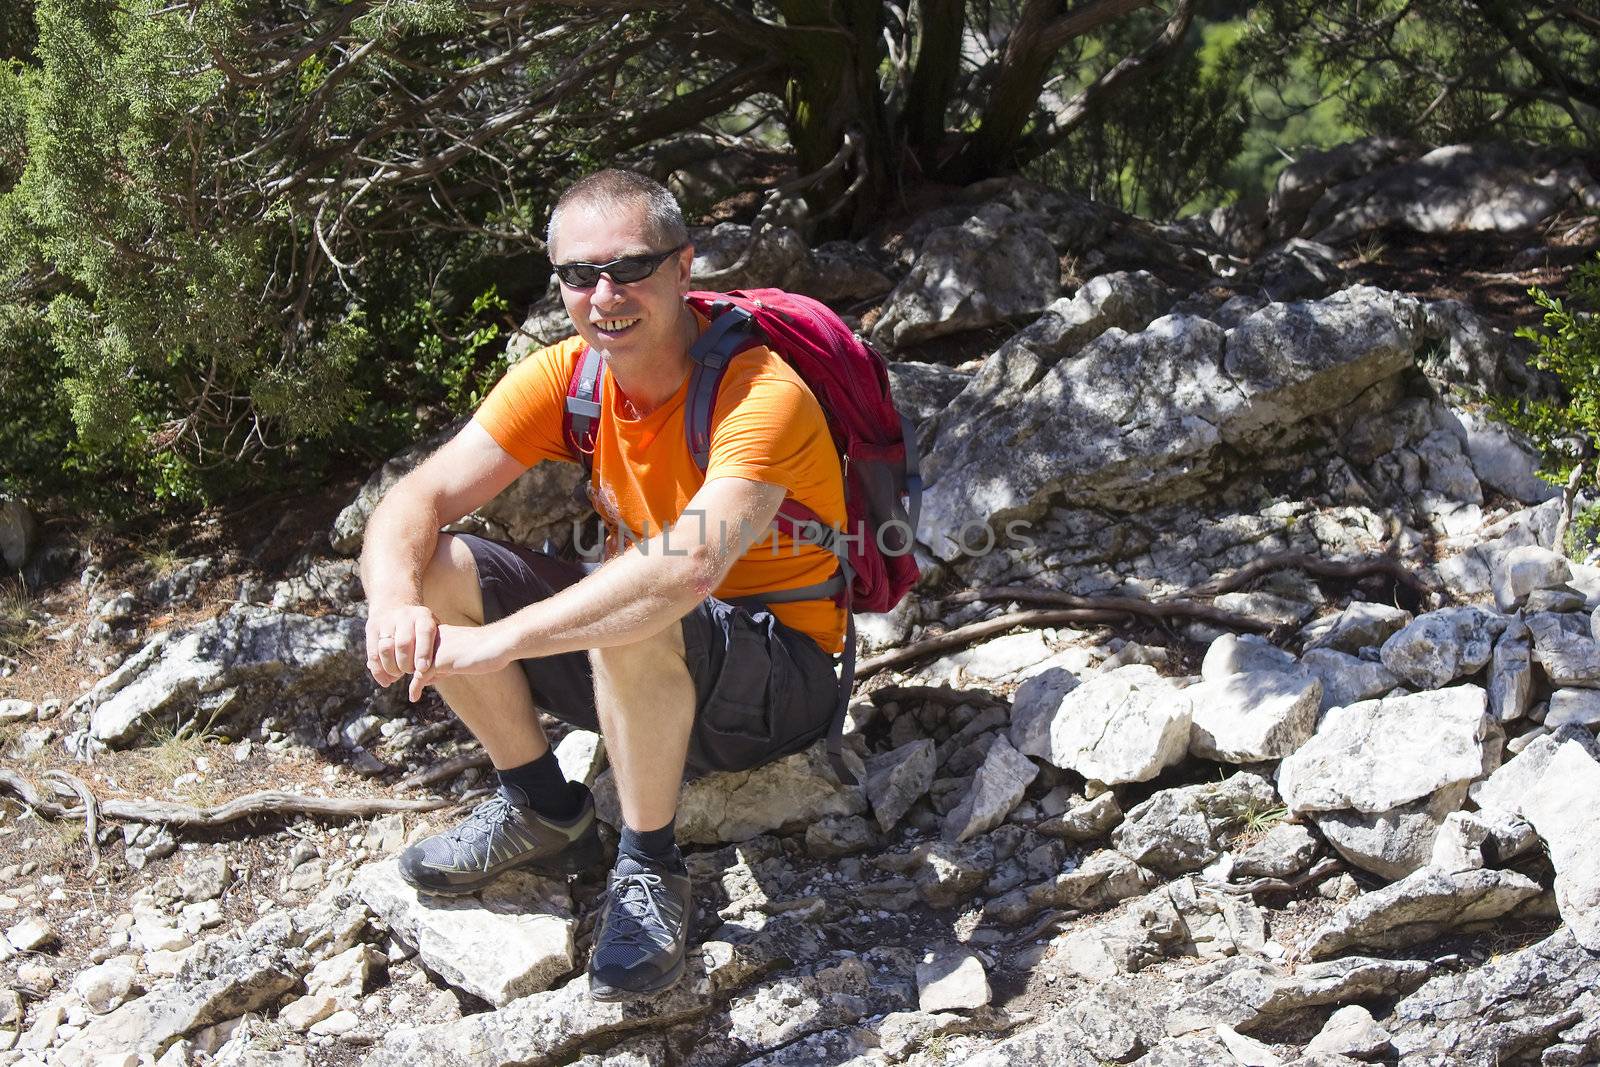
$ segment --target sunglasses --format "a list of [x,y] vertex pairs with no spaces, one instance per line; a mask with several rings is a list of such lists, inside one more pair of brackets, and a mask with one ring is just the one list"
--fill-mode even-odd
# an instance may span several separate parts
[[625,256],[603,264],[576,262],[553,265],[553,269],[563,283],[572,288],[584,289],[594,287],[602,274],[608,275],[615,284],[627,284],[639,282],[650,276],[668,259],[687,246],[681,244],[662,253]]

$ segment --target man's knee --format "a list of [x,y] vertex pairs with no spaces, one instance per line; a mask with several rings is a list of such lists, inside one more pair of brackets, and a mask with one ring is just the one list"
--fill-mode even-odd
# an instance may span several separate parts
[[653,635],[627,644],[591,649],[589,655],[592,667],[596,674],[619,679],[635,676],[660,678],[663,671],[687,673],[681,624],[674,623]]
[[434,553],[423,571],[422,590],[424,604],[443,620],[461,623],[481,624],[483,620],[482,599],[478,570],[471,551],[463,540],[451,534],[440,534]]

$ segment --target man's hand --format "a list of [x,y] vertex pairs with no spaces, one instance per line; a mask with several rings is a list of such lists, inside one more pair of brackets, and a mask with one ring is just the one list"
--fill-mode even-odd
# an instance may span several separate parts
[[368,670],[380,686],[387,687],[406,675],[430,670],[440,624],[432,611],[421,605],[403,605],[375,611],[369,615],[366,625],[366,649]]
[[425,666],[420,658],[409,688],[409,698],[413,703],[420,699],[424,688],[443,676],[494,673],[513,662],[512,647],[504,628],[492,623],[480,626],[439,625],[431,663]]

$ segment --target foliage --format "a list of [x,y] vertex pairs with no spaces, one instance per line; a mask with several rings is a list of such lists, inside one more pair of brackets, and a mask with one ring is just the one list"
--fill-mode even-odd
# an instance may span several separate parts
[[1280,92],[1309,82],[1322,88],[1317,99],[1285,95],[1284,114],[1304,113],[1324,97],[1339,102],[1338,120],[1369,135],[1389,135],[1437,146],[1491,137],[1600,146],[1600,79],[1600,17],[1590,4],[1511,4],[1502,0],[1266,0],[1251,11],[1242,59],[1264,85]]
[[[303,166],[333,144],[361,139],[374,114],[393,109],[396,80],[424,91],[433,74],[410,75],[400,62],[377,63],[337,84],[313,51],[270,93],[236,68],[229,50],[242,50],[271,5],[238,3],[202,7],[194,20],[168,5],[44,0],[38,6],[38,65],[0,69],[0,374],[18,416],[0,430],[5,488],[39,500],[57,499],[112,513],[209,499],[317,475],[340,455],[382,456],[441,415],[433,408],[470,404],[507,306],[484,276],[528,264],[530,243],[509,227],[504,197],[491,210],[422,212],[414,199],[367,206],[325,195],[349,179]],[[457,28],[463,7],[439,2],[348,6],[371,49]],[[448,66],[471,62],[434,38],[428,47]],[[526,89],[526,65],[501,90],[507,96]]]
[[1240,192],[1265,160],[1362,130],[1439,140],[1506,132],[1592,144],[1599,51],[1586,5],[1564,24],[1547,7],[1409,0],[1084,0],[762,0],[581,0],[563,5],[463,0],[28,0],[0,12],[0,381],[12,416],[0,430],[0,488],[45,504],[109,513],[182,507],[320,478],[343,463],[367,465],[473,405],[493,376],[499,342],[549,272],[539,234],[553,196],[577,174],[623,159],[663,176],[713,166],[731,150],[782,148],[795,173],[785,192],[808,199],[820,237],[858,233],[879,223],[923,181],[948,186],[1023,170],[1148,214],[1171,216]]
[[[1198,202],[1215,202],[1226,183],[1231,164],[1240,151],[1247,122],[1236,49],[1196,29],[1160,77],[1132,86],[1114,107],[1097,108],[1065,142],[1028,166],[1027,175],[1149,217],[1170,218]],[[1060,68],[1073,71],[1079,88],[1092,82],[1134,45],[1134,34],[1148,29],[1132,19],[1109,28],[1094,57],[1062,57]]]
[[1562,387],[1562,395],[1553,398],[1495,397],[1490,404],[1496,417],[1527,434],[1542,454],[1542,476],[1556,484],[1566,484],[1577,464],[1585,464],[1586,484],[1596,484],[1595,456],[1600,455],[1600,313],[1600,255],[1576,268],[1570,280],[1570,300],[1563,301],[1534,286],[1528,293],[1543,311],[1542,327],[1521,327],[1516,335],[1534,343],[1533,365],[1553,374]]

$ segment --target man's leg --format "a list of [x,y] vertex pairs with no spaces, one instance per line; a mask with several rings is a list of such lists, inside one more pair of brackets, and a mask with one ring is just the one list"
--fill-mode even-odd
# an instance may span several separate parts
[[[450,676],[434,687],[483,745],[501,778],[501,789],[457,826],[408,848],[400,858],[401,873],[416,887],[441,894],[473,893],[509,869],[529,867],[551,874],[568,873],[601,865],[604,859],[587,790],[568,783],[562,775],[541,726],[528,677],[518,663],[490,675]],[[444,534],[423,577],[423,601],[445,624],[483,625],[485,612],[478,568],[471,550],[461,538]]]
[[626,826],[641,833],[665,827],[675,816],[696,705],[695,684],[685,660],[682,625],[674,623],[653,637],[629,645],[593,650],[590,654],[597,710],[618,790],[621,813]]
[[[528,679],[520,666],[514,662],[498,672],[479,675],[454,675],[439,679],[433,687],[480,742],[497,770],[508,770],[535,761],[551,748],[539,720]],[[434,555],[423,575],[423,602],[445,624],[482,626],[483,602],[478,568],[465,542],[451,535],[441,535]]]
[[644,641],[590,652],[597,710],[612,766],[624,825],[589,968],[592,996],[602,1000],[621,1000],[670,988],[683,975],[693,899],[687,871],[673,841],[674,821],[696,707],[696,688],[685,659],[682,625],[676,623]]

